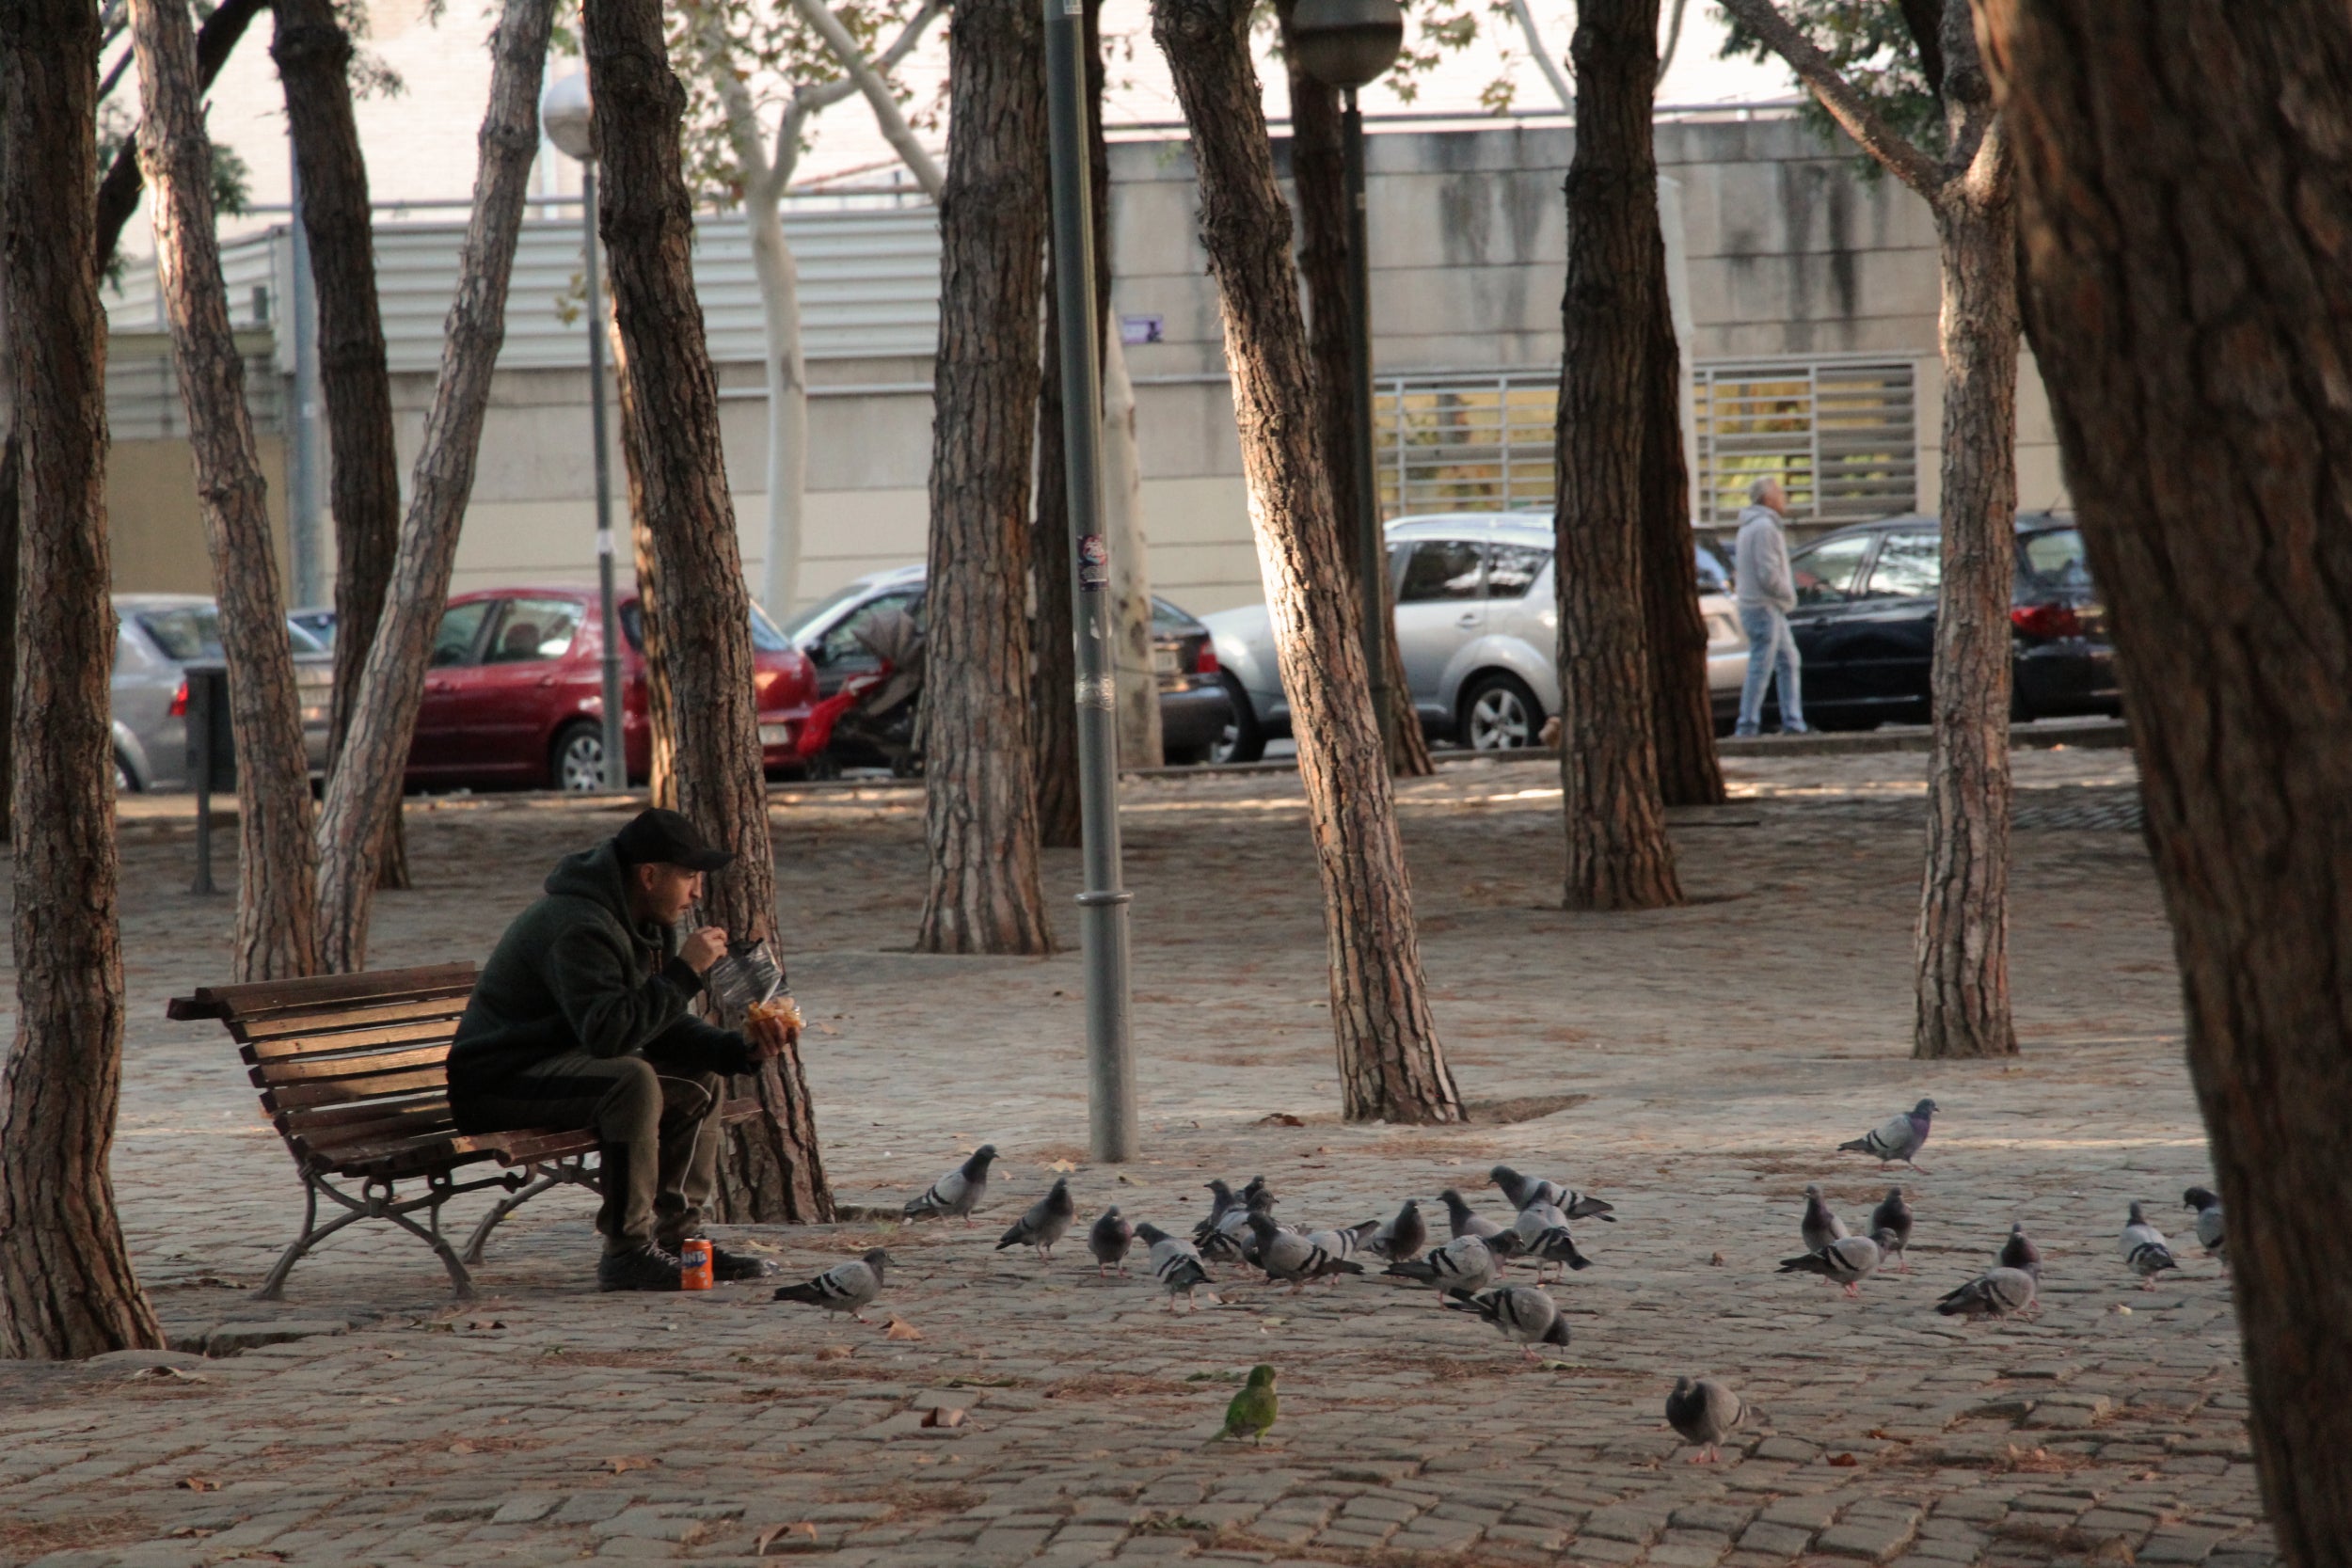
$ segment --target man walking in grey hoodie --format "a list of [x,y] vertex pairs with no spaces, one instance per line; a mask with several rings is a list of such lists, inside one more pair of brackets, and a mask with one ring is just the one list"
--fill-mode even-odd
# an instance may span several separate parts
[[1749,645],[1749,663],[1743,686],[1735,735],[1756,736],[1767,680],[1776,683],[1782,731],[1791,734],[1805,734],[1799,678],[1800,658],[1787,618],[1797,600],[1783,526],[1788,499],[1779,479],[1768,477],[1756,480],[1749,488],[1750,504],[1741,512],[1735,545],[1736,605]]

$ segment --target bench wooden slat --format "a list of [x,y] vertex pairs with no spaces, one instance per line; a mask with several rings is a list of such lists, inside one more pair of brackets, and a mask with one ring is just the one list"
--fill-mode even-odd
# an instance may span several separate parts
[[425,1041],[450,1042],[455,1033],[456,1019],[445,1019],[352,1030],[343,1033],[309,1035],[300,1038],[285,1038],[241,1044],[241,1053],[248,1063],[268,1059],[287,1059],[374,1047],[396,1047]]
[[449,1053],[448,1043],[441,1042],[402,1051],[377,1051],[353,1055],[326,1057],[311,1056],[264,1061],[251,1066],[248,1075],[256,1085],[265,1087],[293,1083],[330,1081],[357,1081],[371,1075],[443,1063]]
[[444,1088],[446,1082],[445,1070],[438,1066],[362,1079],[262,1087],[262,1098],[265,1108],[273,1111],[291,1110],[346,1103],[417,1090]]
[[246,1042],[275,1041],[285,1038],[325,1037],[334,1032],[355,1029],[371,1024],[392,1024],[429,1020],[455,1020],[463,1016],[470,997],[469,988],[436,997],[364,1006],[339,1006],[300,1013],[276,1012],[255,1020],[239,1013],[234,1022],[239,1039]]
[[440,1135],[454,1130],[455,1122],[444,1100],[422,1101],[392,1113],[307,1128],[294,1119],[306,1113],[281,1114],[278,1119],[282,1137],[306,1157],[312,1155],[331,1157],[337,1149],[358,1144],[389,1142]]
[[463,963],[200,988],[191,997],[172,999],[167,1015],[178,1020],[243,1018],[250,1021],[278,1011],[373,999],[406,1000],[422,992],[458,988],[470,990],[477,973],[474,963]]

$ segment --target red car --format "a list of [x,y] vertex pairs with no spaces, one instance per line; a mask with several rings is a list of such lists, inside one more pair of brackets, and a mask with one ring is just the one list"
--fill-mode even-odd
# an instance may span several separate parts
[[[436,635],[405,779],[410,787],[493,786],[548,787],[585,791],[602,788],[602,641],[597,598],[593,589],[532,586],[453,594]],[[817,690],[813,666],[754,605],[751,611],[758,717],[765,764],[770,770],[798,768],[805,760],[797,747]],[[633,591],[621,595],[624,747],[631,779],[646,777],[651,760],[639,603]]]

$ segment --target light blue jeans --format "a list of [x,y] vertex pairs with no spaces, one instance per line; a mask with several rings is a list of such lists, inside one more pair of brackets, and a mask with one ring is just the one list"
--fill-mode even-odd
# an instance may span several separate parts
[[1799,673],[1800,658],[1786,614],[1773,607],[1741,604],[1737,610],[1749,643],[1749,663],[1743,685],[1735,734],[1741,736],[1756,736],[1768,679],[1776,683],[1783,733],[1805,733]]

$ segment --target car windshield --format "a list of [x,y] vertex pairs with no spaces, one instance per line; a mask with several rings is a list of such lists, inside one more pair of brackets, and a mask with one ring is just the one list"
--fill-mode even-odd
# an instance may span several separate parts
[[1152,630],[1154,637],[1181,637],[1198,633],[1207,629],[1196,618],[1165,599],[1154,596],[1152,600]]
[[2086,591],[2093,586],[2081,535],[2077,530],[2069,528],[2037,531],[2021,536],[2019,544],[2019,571],[2027,587],[2042,591]]
[[[750,621],[752,641],[755,651],[772,653],[790,651],[794,645],[785,632],[779,629],[757,605],[750,606]],[[618,615],[624,636],[631,648],[642,653],[644,645],[642,613],[639,601],[633,599],[620,606]]]
[[[143,630],[168,657],[179,662],[219,659],[225,657],[219,631],[219,613],[215,605],[200,604],[141,611],[135,616]],[[327,654],[328,648],[301,626],[289,621],[287,626],[293,652],[297,656]]]
[[815,605],[787,618],[783,625],[780,634],[797,643],[810,631],[841,608],[870,594],[874,591],[871,584],[852,583],[819,601]]

